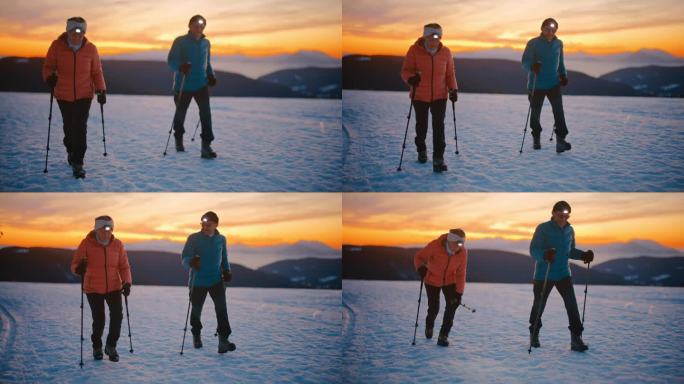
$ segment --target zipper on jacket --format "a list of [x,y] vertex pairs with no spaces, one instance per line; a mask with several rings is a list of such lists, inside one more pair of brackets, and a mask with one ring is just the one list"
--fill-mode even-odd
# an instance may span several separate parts
[[106,246],[103,246],[104,253],[105,259],[105,276],[106,290],[105,294],[109,293],[108,286],[108,281],[107,262],[107,250]]
[[75,50],[73,53],[74,60],[73,67],[74,67],[73,72],[73,86],[74,98],[74,102],[75,102],[77,98],[76,95],[77,95],[76,90],[76,64],[77,60],[76,57],[77,53]]

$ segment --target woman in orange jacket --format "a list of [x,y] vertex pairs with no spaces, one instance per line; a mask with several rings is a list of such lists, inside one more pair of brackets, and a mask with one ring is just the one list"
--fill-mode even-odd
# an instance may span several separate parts
[[414,256],[414,266],[424,282],[428,298],[428,308],[425,329],[425,335],[428,340],[432,338],[435,319],[439,311],[441,290],[445,298],[446,306],[437,344],[441,346],[449,346],[448,336],[452,326],[456,309],[460,306],[465,284],[468,252],[464,245],[465,239],[465,232],[461,229],[451,229],[449,232],[432,241]]
[[114,223],[110,216],[100,216],[95,219],[95,228],[81,242],[72,259],[71,266],[71,271],[83,278],[83,289],[87,296],[93,318],[91,339],[93,348],[93,355],[95,360],[101,360],[103,356],[101,337],[103,333],[105,320],[104,303],[108,304],[110,316],[109,330],[104,351],[111,361],[119,361],[119,356],[116,350],[116,344],[119,338],[123,315],[121,294],[129,296],[132,282],[132,277],[127,254],[121,241],[115,238],[113,234]]
[[415,142],[418,153],[418,162],[423,163],[427,162],[427,148],[425,142],[427,134],[428,110],[432,115],[433,141],[433,172],[444,172],[448,169],[444,161],[445,140],[444,133],[444,122],[447,96],[452,102],[458,101],[457,85],[452,54],[448,48],[441,44],[442,30],[440,24],[432,23],[424,26],[423,35],[409,49],[404,60],[401,72],[401,76],[404,82],[411,87],[411,96],[413,100],[413,107],[416,113],[416,135]]
[[98,93],[98,103],[102,104],[106,103],[106,88],[99,55],[96,47],[84,36],[87,28],[87,22],[82,17],[73,17],[67,20],[66,32],[61,34],[50,46],[42,70],[42,77],[53,90],[61,112],[63,121],[64,138],[63,142],[67,151],[67,161],[72,168],[74,177],[79,178],[84,178],[83,161],[87,146],[86,141],[87,120],[94,92]]

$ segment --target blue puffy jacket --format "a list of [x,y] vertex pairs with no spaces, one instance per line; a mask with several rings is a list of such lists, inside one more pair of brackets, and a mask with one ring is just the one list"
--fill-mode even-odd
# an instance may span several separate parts
[[551,219],[549,221],[538,225],[536,229],[530,245],[530,254],[536,262],[535,265],[534,280],[544,280],[547,267],[547,262],[543,259],[544,251],[550,248],[556,248],[556,256],[554,261],[551,265],[548,278],[551,282],[561,280],[571,275],[569,264],[569,259],[581,260],[584,252],[575,247],[574,231],[569,222],[563,229]]
[[562,41],[555,37],[549,42],[541,35],[528,41],[528,42],[522,57],[522,66],[528,73],[528,81],[527,86],[530,91],[533,85],[533,74],[531,71],[531,65],[538,60],[542,64],[540,72],[537,76],[536,85],[535,89],[544,90],[548,90],[559,85],[559,76],[563,75],[567,76],[567,72],[564,63],[563,45]]
[[207,75],[215,75],[210,62],[210,41],[203,35],[197,41],[189,31],[188,34],[180,36],[175,39],[168,55],[167,62],[169,66],[175,73],[173,88],[174,92],[179,92],[182,78],[182,74],[179,70],[181,64],[186,63],[190,63],[191,67],[190,71],[186,77],[185,82],[183,87],[183,91],[194,92],[208,85]]
[[[226,238],[222,235],[218,231],[211,237],[201,232],[191,234],[188,238],[182,252],[182,265],[191,269],[191,276],[194,272],[194,286],[210,287],[222,281],[221,270],[230,270],[230,265],[228,261]],[[199,270],[195,270],[190,267],[190,260],[196,255],[200,256],[200,266]]]

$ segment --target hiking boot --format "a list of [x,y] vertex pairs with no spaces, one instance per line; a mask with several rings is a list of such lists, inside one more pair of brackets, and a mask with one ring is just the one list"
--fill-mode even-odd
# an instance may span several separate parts
[[426,163],[428,159],[427,152],[428,151],[418,151],[418,162],[422,164],[422,163]]
[[440,332],[437,343],[438,346],[447,347],[449,346],[448,335],[441,333]]
[[228,340],[228,336],[222,337],[224,336],[219,336],[218,353],[225,353],[229,351],[233,351],[236,349],[236,345]]
[[446,171],[447,171],[447,166],[442,158],[433,158],[433,172],[440,173]]
[[540,347],[539,336],[539,331],[535,332],[534,333],[531,329],[530,332],[530,336],[531,346],[535,348],[539,348]]
[[556,152],[559,153],[570,150],[572,145],[568,142],[564,140],[566,139],[559,137],[557,137],[556,146]]
[[103,358],[103,353],[102,346],[93,346],[93,354],[94,360],[102,360]]
[[209,141],[202,140],[201,158],[209,159],[213,159],[217,157],[217,156],[216,152],[214,152],[210,145]]
[[533,139],[533,149],[536,150],[540,150],[541,148],[541,142],[540,135],[532,135]]
[[193,344],[194,348],[202,348],[203,346],[201,338],[201,335],[197,334],[198,335],[193,334]]
[[177,152],[185,152],[183,141],[183,137],[181,136],[175,136],[174,134],[175,143],[175,147]]
[[433,327],[430,327],[426,326],[425,331],[425,337],[428,339],[432,339],[433,335]]
[[581,337],[581,334],[577,334],[571,333],[571,350],[576,351],[582,352],[586,351],[589,347],[584,343]]
[[117,351],[115,346],[106,345],[104,351],[104,353],[108,355],[110,361],[117,362],[119,361],[119,355]]
[[73,177],[77,179],[86,177],[86,172],[82,164],[78,164],[72,163],[72,173]]

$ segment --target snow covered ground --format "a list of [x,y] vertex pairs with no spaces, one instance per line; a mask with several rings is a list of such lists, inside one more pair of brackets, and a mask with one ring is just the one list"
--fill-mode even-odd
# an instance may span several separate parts
[[[416,345],[411,346],[420,282],[389,282],[344,280],[343,285],[343,300],[345,307],[343,333],[345,345],[344,357],[346,381],[353,383],[397,382],[558,383],[613,383],[652,382],[671,383],[684,381],[684,329],[680,320],[684,317],[684,288],[590,286],[586,310],[584,339],[590,348],[586,353],[570,352],[566,313],[559,295],[555,289],[549,298],[540,337],[541,347],[528,354],[528,319],[532,298],[531,285],[519,285],[472,283],[466,286],[463,303],[477,309],[473,314],[461,307],[457,310],[448,348],[438,347],[435,340],[426,340],[423,334],[427,298],[424,291]],[[575,286],[581,312],[584,287]],[[441,325],[444,302],[443,297],[435,328]]]
[[[454,131],[451,105],[448,105],[445,123],[446,149],[445,158],[450,170],[444,174],[433,174],[431,164],[418,164],[414,142],[415,113],[411,117],[402,173],[397,171],[410,101],[406,92],[344,91],[342,119],[345,136],[343,147],[344,191],[644,191],[681,191],[684,186],[684,99],[578,96],[564,96],[564,104],[569,133],[567,139],[573,146],[571,151],[559,155],[555,153],[555,142],[549,142],[554,120],[547,100],[542,111],[542,150],[533,151],[529,126],[523,154],[519,153],[528,105],[525,95],[461,94],[455,107],[460,155],[454,153]],[[427,143],[430,157],[432,153],[432,131],[430,127]]]
[[110,95],[104,111],[108,157],[103,156],[101,119],[98,103],[92,104],[88,126],[88,149],[85,159],[87,179],[75,181],[66,162],[66,152],[63,145],[61,114],[55,100],[53,111],[49,173],[43,174],[48,123],[49,94],[13,93],[2,92],[0,98],[0,190],[5,191],[123,191],[128,192],[167,191],[341,191],[341,100],[246,98],[212,97],[211,102],[215,140],[212,145],[219,158],[214,161],[200,159],[199,130],[193,143],[191,138],[199,117],[196,103],[192,103],[187,114],[185,128],[186,153],[176,153],[171,139],[167,157],[162,157],[175,108],[171,97],[153,96]]
[[179,355],[187,306],[187,287],[134,286],[129,301],[134,354],[130,354],[125,312],[118,348],[121,358],[119,363],[93,360],[89,341],[90,311],[86,300],[84,314],[84,368],[79,368],[80,298],[78,285],[19,283],[0,282],[0,383],[23,382],[154,382],[189,383],[238,382],[245,383],[284,382],[316,383],[341,381],[342,342],[340,338],[341,316],[340,291],[283,289],[228,288],[228,311],[233,333],[230,339],[237,344],[237,350],[223,355],[217,354],[217,339],[212,336],[216,323],[212,300],[208,297],[202,315],[204,349],[193,349],[189,329],[183,356]]

